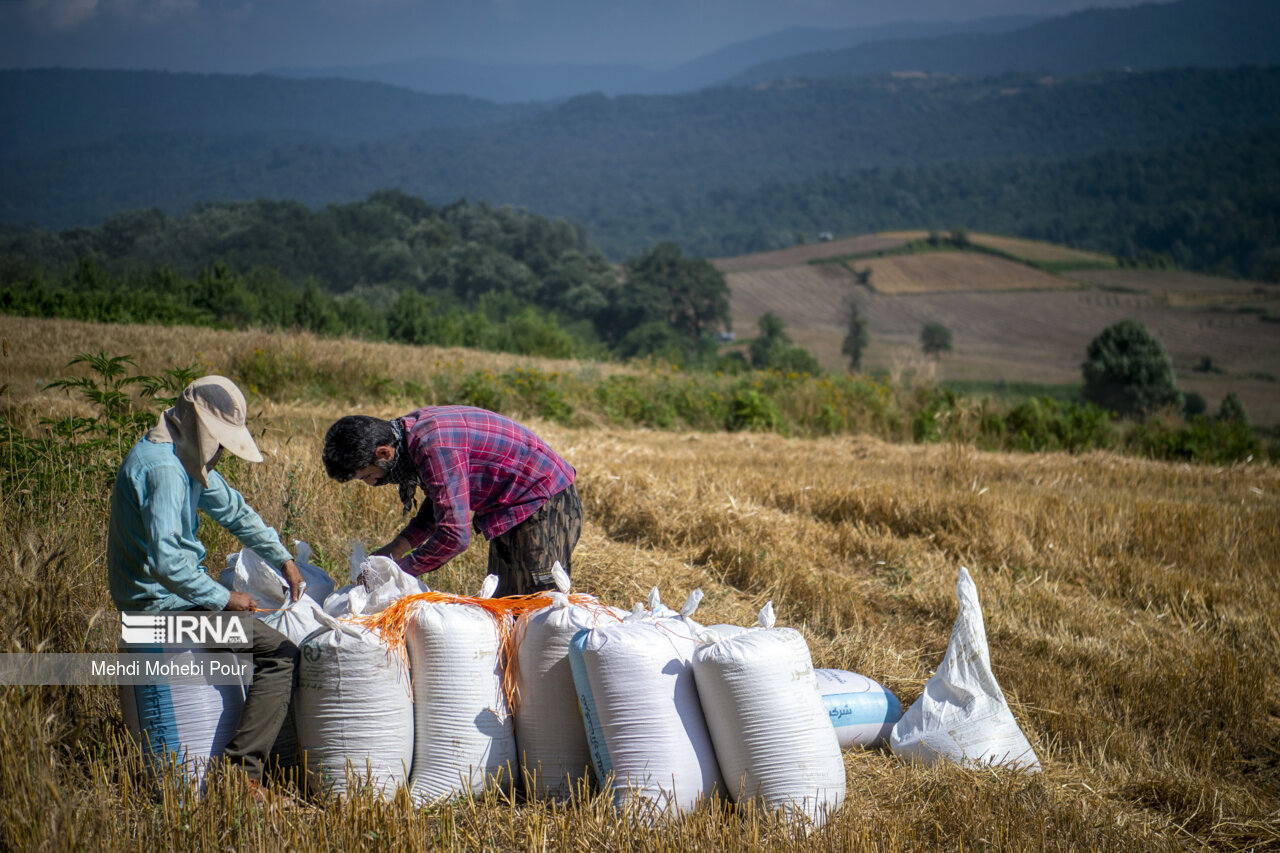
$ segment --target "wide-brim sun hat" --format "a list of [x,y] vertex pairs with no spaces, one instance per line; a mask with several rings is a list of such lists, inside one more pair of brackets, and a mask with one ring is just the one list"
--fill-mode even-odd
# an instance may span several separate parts
[[178,402],[180,408],[184,402],[193,409],[199,420],[203,439],[216,443],[234,455],[249,462],[261,462],[263,458],[246,424],[247,416],[247,405],[243,394],[235,384],[225,377],[213,375],[200,378],[189,384]]

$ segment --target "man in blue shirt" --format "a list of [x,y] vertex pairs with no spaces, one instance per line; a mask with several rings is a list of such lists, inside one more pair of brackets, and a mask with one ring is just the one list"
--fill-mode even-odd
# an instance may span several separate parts
[[[192,382],[155,426],[130,451],[118,471],[112,495],[107,547],[109,589],[115,606],[121,611],[256,610],[257,604],[247,593],[229,591],[209,576],[202,564],[207,552],[197,536],[200,509],[279,570],[295,602],[302,590],[302,574],[277,535],[214,468],[225,450],[253,463],[263,460],[245,424],[247,406],[240,390],[225,377],[207,376]],[[286,637],[255,618],[250,620],[254,672],[238,726],[222,755],[243,767],[257,796],[264,768],[288,708],[297,649]],[[135,695],[141,702],[156,701],[154,685],[135,686]],[[151,743],[157,753],[180,749],[179,744]]]

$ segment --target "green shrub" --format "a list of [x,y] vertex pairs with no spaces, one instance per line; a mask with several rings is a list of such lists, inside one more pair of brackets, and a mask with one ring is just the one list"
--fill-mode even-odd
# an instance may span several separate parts
[[1197,392],[1186,392],[1184,395],[1183,416],[1188,418],[1204,414],[1207,410],[1207,402],[1203,396]]
[[677,417],[668,400],[659,397],[651,383],[642,381],[641,376],[613,375],[598,383],[594,390],[594,397],[610,421],[621,424],[633,424],[662,429],[673,428],[677,422]]
[[912,439],[919,443],[930,443],[939,441],[946,437],[949,422],[957,411],[960,398],[955,392],[941,386],[927,385],[918,387],[914,392],[913,401],[915,408],[912,418]]
[[455,397],[447,402],[463,405],[472,406],[498,412],[506,409],[507,396],[500,381],[496,380],[489,371],[475,371],[465,377],[458,388]]
[[731,401],[729,415],[725,427],[732,431],[766,431],[783,432],[783,420],[777,405],[774,400],[754,388],[744,387],[735,390]]
[[1110,446],[1114,440],[1114,429],[1108,412],[1091,404],[1081,406],[1073,403],[1061,404],[1049,397],[1029,399],[1015,406],[1004,417],[1004,448],[1027,451],[1065,450],[1074,452]]
[[1171,425],[1158,421],[1135,424],[1126,437],[1125,446],[1131,452],[1154,459],[1192,461],[1213,464],[1231,464],[1251,457],[1261,458],[1263,450],[1257,436],[1248,425],[1237,422],[1209,420],[1197,416],[1185,425]]
[[521,403],[524,411],[563,424],[568,424],[573,415],[574,409],[567,401],[557,383],[558,373],[549,374],[534,368],[522,368],[516,367],[504,372],[498,379],[499,383],[509,390],[508,398],[513,397]]
[[1248,424],[1248,418],[1242,403],[1235,392],[1228,392],[1223,399],[1215,419],[1219,421],[1243,424]]

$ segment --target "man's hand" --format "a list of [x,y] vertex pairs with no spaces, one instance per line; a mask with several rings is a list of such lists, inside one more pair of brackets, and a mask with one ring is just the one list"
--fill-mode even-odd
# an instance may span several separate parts
[[373,556],[383,556],[388,557],[399,564],[401,560],[411,549],[411,544],[404,536],[397,536],[393,541],[373,552]]
[[[411,542],[402,536],[397,536],[393,541],[375,551],[371,556],[382,556],[391,559],[403,570],[403,560],[412,549]],[[368,589],[370,583],[363,572],[356,581]]]
[[232,591],[224,608],[225,611],[251,611],[257,609],[257,603],[247,592]]
[[281,573],[289,585],[292,602],[298,602],[303,589],[304,581],[300,571],[293,559],[289,559],[282,564],[281,569]]

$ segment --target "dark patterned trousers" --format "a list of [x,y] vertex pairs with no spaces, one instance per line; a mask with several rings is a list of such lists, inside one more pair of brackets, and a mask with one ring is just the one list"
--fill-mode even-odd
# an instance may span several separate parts
[[510,530],[489,542],[488,572],[500,577],[495,597],[526,594],[555,588],[551,574],[554,563],[559,561],[566,573],[571,573],[571,556],[580,536],[583,516],[582,505],[574,484],[570,484],[567,488],[550,498],[538,511]]

